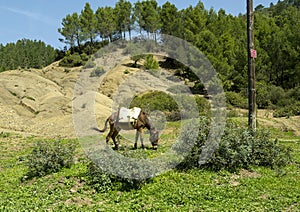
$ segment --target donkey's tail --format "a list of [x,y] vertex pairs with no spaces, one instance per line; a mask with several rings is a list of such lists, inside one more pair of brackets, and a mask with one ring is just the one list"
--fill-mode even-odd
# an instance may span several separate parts
[[102,133],[106,131],[107,130],[107,126],[109,121],[109,118],[108,118],[105,123],[105,125],[103,129],[102,130],[95,127],[92,128],[92,129]]

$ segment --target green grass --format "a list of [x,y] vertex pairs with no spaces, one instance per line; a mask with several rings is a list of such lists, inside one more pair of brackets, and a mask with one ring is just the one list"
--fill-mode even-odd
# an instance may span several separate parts
[[[295,162],[280,170],[258,167],[251,167],[251,170],[243,170],[237,173],[231,173],[227,171],[214,172],[206,170],[191,170],[185,171],[173,170],[151,179],[139,188],[119,186],[114,187],[105,193],[97,193],[88,182],[86,173],[88,161],[79,146],[76,150],[76,163],[70,168],[39,178],[34,178],[30,180],[22,180],[28,171],[24,159],[30,152],[37,138],[31,137],[24,137],[13,134],[1,134],[0,139],[0,211],[124,211],[296,211],[300,210],[300,139],[292,136],[294,140],[280,141],[284,145],[292,147]],[[132,143],[123,143],[129,154],[145,157],[154,157],[166,151],[176,136],[169,132],[175,131],[179,123],[170,123],[164,137],[163,143],[158,151],[137,149],[132,151],[129,147]]]

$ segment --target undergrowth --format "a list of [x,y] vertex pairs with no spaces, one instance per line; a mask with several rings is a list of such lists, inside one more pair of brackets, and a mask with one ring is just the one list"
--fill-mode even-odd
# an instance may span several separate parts
[[[273,168],[278,168],[283,167],[292,161],[291,153],[291,149],[283,146],[279,144],[277,139],[272,139],[269,132],[264,129],[258,129],[254,135],[247,127],[240,127],[233,123],[228,123],[220,140],[213,144],[207,142],[209,134],[210,126],[209,120],[204,117],[200,120],[200,126],[198,138],[196,140],[193,144],[193,148],[191,152],[182,163],[178,165],[178,169],[183,169],[199,167],[218,171],[224,169],[234,171],[243,168],[247,168],[253,165],[263,166]],[[186,131],[180,139],[186,143],[187,143],[194,139],[190,138],[190,136],[195,129],[191,126],[186,129]],[[199,164],[200,161],[205,159],[205,164]],[[176,149],[180,151],[181,146]],[[204,154],[209,154],[208,156]]]
[[44,176],[50,173],[56,172],[63,168],[69,168],[73,163],[74,153],[76,145],[71,141],[65,141],[61,140],[53,141],[45,140],[47,141],[39,141],[37,142],[29,155],[27,155],[26,160],[28,171],[25,178],[29,178],[38,177]]

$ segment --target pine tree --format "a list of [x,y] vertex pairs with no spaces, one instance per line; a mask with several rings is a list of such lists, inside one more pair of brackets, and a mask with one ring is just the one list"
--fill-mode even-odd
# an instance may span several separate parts
[[84,8],[81,12],[80,16],[79,17],[81,29],[82,34],[85,41],[89,40],[89,45],[91,48],[90,52],[88,53],[92,53],[93,52],[94,40],[96,37],[96,17],[89,3],[86,3]]
[[123,36],[122,36],[125,40],[126,34],[127,29],[131,38],[131,31],[133,23],[132,18],[132,6],[130,2],[125,0],[120,0],[116,3],[115,8],[115,13],[117,22],[117,26],[118,30],[120,33],[121,35],[123,32]]
[[106,8],[99,7],[96,11],[96,30],[99,34],[102,39],[103,40],[109,38],[111,42],[112,40],[113,34],[117,31],[116,20],[114,19],[116,19],[114,15],[114,9],[111,7],[104,7]]

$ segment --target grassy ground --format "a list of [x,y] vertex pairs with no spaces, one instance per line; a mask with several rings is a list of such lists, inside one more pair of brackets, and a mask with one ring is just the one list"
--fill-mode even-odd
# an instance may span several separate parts
[[[22,180],[26,174],[27,170],[24,158],[30,151],[34,143],[39,139],[35,137],[23,137],[19,135],[6,133],[0,134],[0,211],[122,211],[250,211],[300,211],[300,138],[288,132],[282,134],[283,138],[280,142],[285,145],[293,147],[294,163],[280,170],[273,170],[261,167],[253,167],[249,170],[242,170],[237,173],[230,173],[226,171],[214,172],[203,170],[190,170],[185,172],[177,170],[172,170],[150,180],[139,188],[124,186],[117,186],[104,193],[97,192],[87,182],[86,170],[88,162],[79,145],[76,151],[76,162],[70,169],[64,169],[57,173],[50,174],[44,177],[27,180]],[[177,132],[177,124],[171,123],[164,135],[164,142],[158,151],[137,149],[131,150],[131,144],[124,142],[122,151],[134,152],[146,155],[148,157],[153,157],[166,151]],[[276,135],[281,134],[277,129],[272,129]]]

